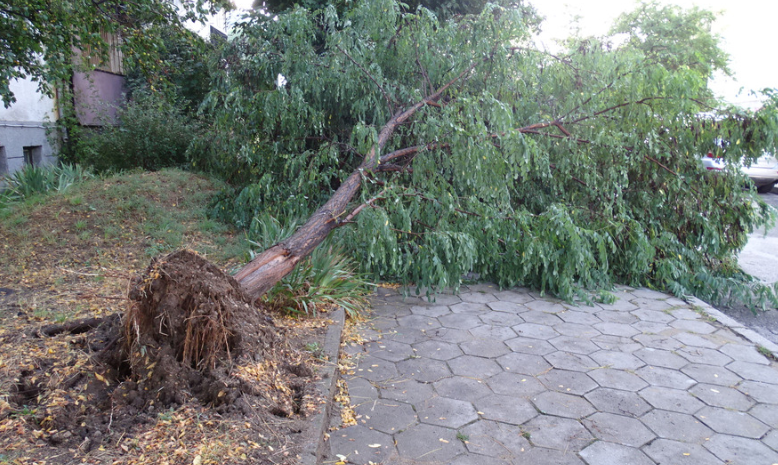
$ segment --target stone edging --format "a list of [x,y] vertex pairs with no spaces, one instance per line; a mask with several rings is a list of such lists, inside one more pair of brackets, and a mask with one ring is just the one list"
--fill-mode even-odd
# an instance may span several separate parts
[[772,342],[763,336],[748,328],[739,322],[721,312],[702,300],[692,296],[686,296],[685,299],[689,304],[701,309],[704,313],[730,329],[737,334],[760,347],[763,347],[771,352],[774,358],[778,358],[778,345]]
[[324,398],[324,402],[317,413],[310,418],[303,437],[308,438],[302,448],[299,465],[318,465],[325,455],[325,437],[329,424],[330,411],[337,386],[338,372],[337,366],[342,332],[345,324],[345,311],[340,307],[328,316],[333,322],[328,328],[322,351],[329,359],[323,366],[318,369],[318,373],[321,378],[317,383],[316,390]]

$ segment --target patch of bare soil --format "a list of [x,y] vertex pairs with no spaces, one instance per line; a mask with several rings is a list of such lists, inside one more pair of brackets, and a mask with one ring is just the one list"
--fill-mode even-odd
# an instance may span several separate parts
[[[301,434],[305,429],[306,417],[324,401],[315,390],[316,363],[311,354],[296,345],[314,342],[323,335],[324,324],[280,324],[250,305],[235,280],[193,252],[179,251],[154,261],[134,283],[128,312],[99,319],[88,319],[2,335],[1,343],[40,348],[55,340],[61,348],[28,358],[10,382],[7,401],[3,402],[0,426],[0,446],[7,458],[23,463],[59,464],[74,463],[246,463],[271,464],[297,463]],[[89,355],[87,361],[65,355],[79,352]]]

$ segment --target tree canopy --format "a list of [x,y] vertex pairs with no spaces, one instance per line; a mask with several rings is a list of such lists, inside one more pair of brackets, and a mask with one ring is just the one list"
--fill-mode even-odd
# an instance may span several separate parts
[[[593,39],[570,41],[566,52],[553,55],[532,49],[525,10],[487,5],[481,14],[442,21],[423,8],[410,14],[392,0],[367,0],[340,14],[333,6],[314,12],[299,7],[272,19],[257,14],[245,24],[220,61],[221,67],[206,105],[214,122],[214,133],[200,147],[212,147],[210,154],[193,158],[194,164],[223,172],[240,190],[215,207],[222,215],[248,228],[257,227],[256,212],[305,216],[324,203],[315,215],[330,229],[338,229],[355,256],[375,275],[427,287],[457,286],[468,272],[505,286],[525,284],[572,299],[588,295],[584,289],[606,289],[615,282],[650,286],[720,300],[735,291],[774,299],[773,290],[751,283],[736,267],[735,254],[746,243],[746,234],[769,219],[769,209],[744,187],[745,179],[735,171],[719,176],[704,172],[698,159],[720,136],[736,141],[726,155],[733,162],[775,147],[776,117],[773,104],[757,115],[726,112],[707,93],[707,68],[667,65],[639,46],[613,48]],[[358,176],[359,194],[346,206],[333,207],[330,197]],[[700,120],[701,113],[720,110],[717,121]]]
[[170,28],[181,28],[185,21],[202,19],[206,14],[215,12],[221,8],[231,8],[230,0],[187,0],[176,2],[169,0],[11,0],[0,0],[0,96],[7,107],[16,100],[9,86],[14,79],[29,77],[39,82],[41,90],[49,92],[51,84],[71,78],[73,67],[85,63],[74,63],[73,54],[75,48],[89,52],[85,56],[105,56],[109,52],[106,37],[115,34],[121,36],[120,47],[125,57],[146,63],[152,70],[157,57],[156,53],[161,43],[160,32]]

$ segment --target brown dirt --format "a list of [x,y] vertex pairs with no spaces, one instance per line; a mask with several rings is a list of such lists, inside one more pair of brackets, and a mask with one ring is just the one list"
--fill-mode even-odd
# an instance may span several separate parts
[[[74,231],[73,223],[82,217],[69,212],[81,207],[56,198],[28,211],[25,216],[35,220],[36,228],[6,228],[0,222],[0,243],[5,249],[0,256],[0,463],[41,464],[291,464],[296,462],[309,414],[321,406],[323,399],[312,389],[320,362],[308,349],[322,343],[329,323],[326,317],[296,320],[249,306],[230,277],[219,270],[235,262],[222,262],[217,266],[190,252],[179,252],[154,261],[140,274],[138,266],[150,239],[143,234],[141,220],[131,216],[124,223],[112,225],[123,232],[107,243],[101,230],[94,231],[89,241],[70,237],[60,242],[52,230]],[[166,198],[145,200],[167,208],[176,208],[176,203]],[[163,184],[168,181],[163,174],[141,174]],[[190,184],[202,187],[202,179],[192,179]],[[111,191],[110,181],[105,181],[105,190]],[[85,193],[83,205],[91,204]],[[189,244],[201,244],[193,237]]]

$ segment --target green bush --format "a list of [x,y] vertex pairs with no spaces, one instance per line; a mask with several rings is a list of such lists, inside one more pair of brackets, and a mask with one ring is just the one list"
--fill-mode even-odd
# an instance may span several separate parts
[[99,130],[83,133],[76,145],[76,159],[81,163],[92,167],[98,171],[116,171],[137,168],[148,170],[156,170],[166,167],[183,166],[186,162],[186,151],[194,135],[198,130],[198,125],[186,116],[180,108],[164,100],[150,95],[140,94],[119,112],[119,124],[107,126]]

